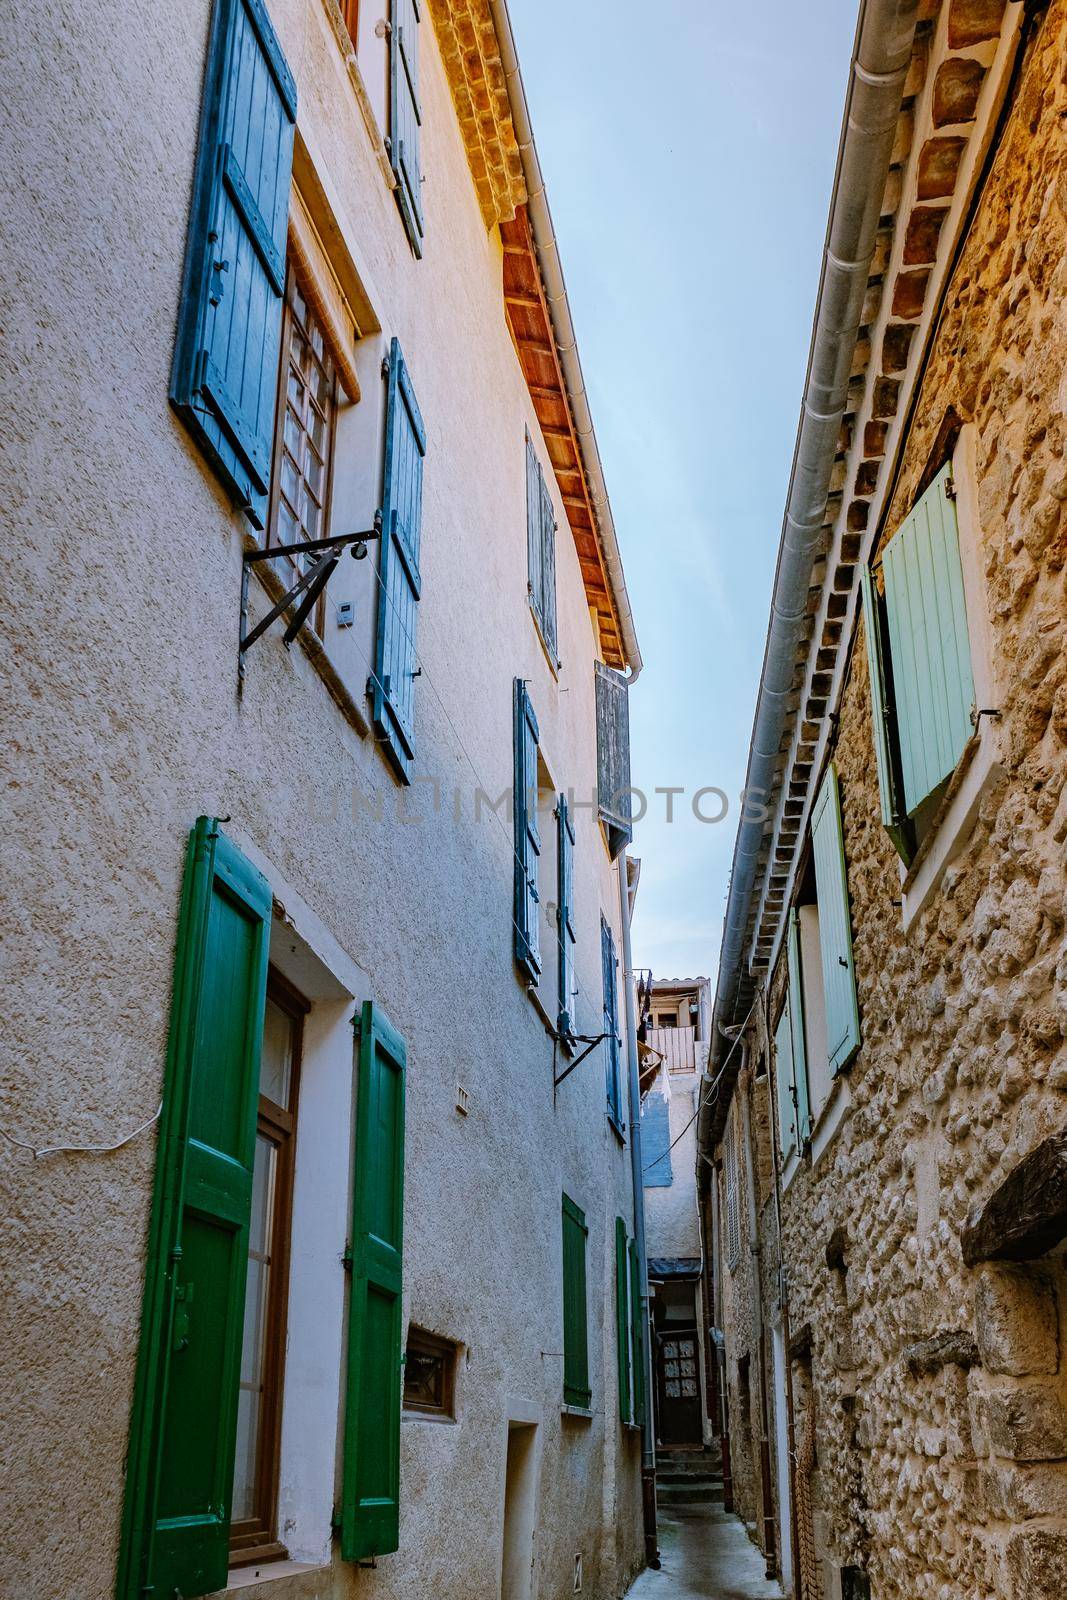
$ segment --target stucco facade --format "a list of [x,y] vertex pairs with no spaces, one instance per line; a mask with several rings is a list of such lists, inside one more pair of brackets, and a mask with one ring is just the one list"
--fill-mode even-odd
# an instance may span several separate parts
[[[1062,1144],[1067,1118],[1067,972],[1064,955],[1067,601],[1064,588],[1067,247],[1067,6],[1044,6],[923,6],[882,215],[885,243],[855,355],[840,474],[831,485],[826,560],[813,571],[808,610],[815,620],[810,672],[798,671],[790,725],[797,731],[774,807],[777,829],[757,871],[746,999],[716,1013],[740,1040],[704,1145],[717,1167],[709,1202],[720,1239],[727,1228],[727,1149],[748,1102],[755,1132],[747,1153],[759,1194],[758,1265],[745,1276],[721,1244],[715,1267],[731,1397],[729,1441],[739,1504],[795,1595],[875,1595],[880,1600],[1011,1600],[1062,1595],[1067,1584],[1067,1286],[1063,1263]],[[908,867],[886,831],[867,640],[871,614],[847,598],[845,540],[876,575],[886,547],[946,463],[951,470],[974,679],[976,728]],[[809,971],[807,940],[826,928],[817,841],[807,866],[814,796],[833,764],[839,787],[848,920],[859,1031],[837,1072],[827,1062],[830,989]],[[809,1118],[784,1089],[794,1071],[788,1017],[804,1004]],[[743,1413],[758,1376],[767,1397],[767,1494],[760,1494],[760,1438]],[[922,239],[931,214],[911,205],[939,196],[953,248]],[[770,1334],[742,1401],[737,1370],[753,1350],[761,1320]],[[950,156],[964,187],[937,186],[934,165]],[[790,905],[797,907],[796,967],[788,935]]]
[[[554,1093],[561,1058],[513,960],[513,758],[513,680],[524,678],[539,721],[542,762],[554,790],[596,797],[595,632],[566,510],[504,314],[500,232],[488,223],[431,16],[420,22],[424,248],[416,260],[400,220],[384,138],[388,132],[386,43],[365,6],[355,60],[333,0],[269,0],[269,14],[299,90],[295,178],[353,315],[360,398],[339,417],[332,530],[368,529],[380,496],[384,356],[399,338],[426,426],[413,783],[399,785],[369,725],[365,688],[373,652],[375,559],[342,562],[327,594],[324,642],[281,647],[279,623],[250,650],[237,693],[242,555],[253,535],[167,400],[211,7],[200,0],[176,13],[149,4],[9,8],[2,22],[6,367],[4,485],[18,556],[5,564],[4,722],[19,763],[3,840],[7,900],[5,1130],[29,1145],[113,1145],[154,1114],[161,1098],[184,844],[198,815],[215,816],[274,894],[270,960],[310,1001],[298,1121],[288,1345],[280,1458],[280,1525],[293,1568],[244,1592],[264,1600],[340,1600],[340,1596],[500,1600],[509,1421],[536,1428],[531,1566],[504,1592],[533,1599],[571,1593],[579,1554],[585,1595],[619,1596],[641,1561],[640,1443],[619,1418],[614,1303],[616,1217],[634,1233],[630,1152],[605,1115],[604,1045]],[[0,1591],[48,1600],[104,1600],[114,1589],[156,1143],[153,1126],[115,1152],[40,1156],[5,1146],[2,1443],[5,1519]],[[366,1569],[340,1561],[330,1533],[338,1486],[354,1082],[351,1017],[367,999],[383,1010],[408,1045],[403,1318],[459,1345],[455,1424],[403,1415],[399,1550]],[[601,915],[623,948],[618,880],[593,803],[574,811],[576,1031],[593,1036],[603,1029]],[[561,1192],[587,1215],[590,1415],[562,1414]],[[558,667],[548,659],[528,604],[525,432],[530,431],[557,514]],[[274,598],[251,576],[252,622]],[[354,601],[355,625],[334,629],[335,606]]]

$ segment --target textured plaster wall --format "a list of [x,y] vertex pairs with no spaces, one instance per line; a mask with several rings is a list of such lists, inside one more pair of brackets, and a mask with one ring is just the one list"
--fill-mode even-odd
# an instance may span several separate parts
[[[12,747],[2,870],[7,893],[5,1005],[11,1047],[0,1105],[4,1126],[31,1141],[110,1142],[159,1103],[183,846],[196,815],[213,812],[323,929],[407,1039],[409,1054],[405,1303],[409,1316],[464,1343],[459,1425],[404,1422],[401,1550],[368,1572],[340,1566],[269,1586],[269,1596],[497,1599],[507,1417],[516,1400],[539,1415],[543,1448],[534,1594],[569,1594],[575,1552],[583,1551],[587,1595],[618,1596],[640,1560],[638,1443],[618,1428],[613,1323],[613,1219],[633,1216],[628,1155],[607,1123],[600,1052],[552,1095],[552,1048],[512,967],[510,812],[473,821],[474,788],[499,796],[512,781],[512,677],[528,678],[553,776],[588,797],[595,787],[593,640],[575,552],[558,505],[560,679],[551,674],[527,611],[523,426],[537,430],[503,317],[499,245],[484,225],[430,24],[421,29],[426,259],[413,260],[322,0],[271,0],[270,9],[300,88],[300,120],[382,326],[367,354],[363,406],[381,405],[376,366],[391,334],[400,335],[427,427],[416,771],[441,782],[444,808],[433,816],[428,785],[400,793],[379,751],[344,719],[303,652],[269,637],[253,649],[242,701],[234,693],[242,524],[166,401],[192,173],[209,5],[16,4],[0,21],[5,80],[0,119],[10,195],[3,214],[5,359],[3,493],[19,554],[4,564],[3,722]],[[0,1591],[46,1600],[102,1600],[112,1592],[155,1142],[149,1133],[114,1155],[43,1158],[3,1151],[3,1366],[0,1425],[6,1528]],[[561,1420],[560,1189],[566,1188],[588,1215],[592,1420]],[[580,809],[575,871],[580,1030],[600,1029],[600,910],[619,933],[616,882],[592,812]],[[457,1080],[470,1091],[470,1117],[454,1114]],[[423,821],[399,820],[398,800]]]
[[701,1246],[696,1191],[696,1126],[694,1115],[700,1079],[696,1073],[671,1074],[669,1110],[673,1182],[669,1186],[646,1188],[644,1193],[647,1253],[651,1257],[700,1258]]
[[[912,929],[902,931],[898,861],[880,825],[865,651],[857,640],[843,700],[834,759],[840,773],[862,1040],[850,1073],[851,1111],[815,1166],[803,1165],[783,1197],[792,1328],[810,1327],[817,1432],[811,1479],[817,1555],[868,1567],[878,1600],[1051,1600],[1067,1592],[1067,1294],[1062,1263],[966,1269],[958,1240],[968,1208],[988,1195],[1026,1152],[1067,1121],[1067,955],[1064,942],[1067,823],[1067,459],[1067,3],[1054,0],[1040,29],[936,334],[887,526],[891,533],[910,503],[947,406],[975,426],[979,531],[1006,772],[984,799],[974,831]],[[955,1330],[974,1338],[978,1360],[915,1374],[904,1353],[915,1343]],[[825,1250],[835,1229],[845,1230],[845,1271],[828,1267]]]

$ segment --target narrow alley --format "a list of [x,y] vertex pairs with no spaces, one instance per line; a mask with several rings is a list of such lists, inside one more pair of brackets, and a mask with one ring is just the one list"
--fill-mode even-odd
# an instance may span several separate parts
[[658,1570],[647,1568],[628,1592],[627,1600],[780,1600],[783,1590],[765,1577],[765,1562],[738,1517],[724,1511],[721,1469],[716,1452],[701,1452],[691,1455],[680,1453],[664,1458],[656,1477],[659,1487],[658,1535],[661,1565]]

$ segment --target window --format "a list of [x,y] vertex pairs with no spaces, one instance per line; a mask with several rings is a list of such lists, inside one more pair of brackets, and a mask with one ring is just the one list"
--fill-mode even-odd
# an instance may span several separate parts
[[621,1134],[623,1129],[621,1069],[618,1009],[618,962],[612,931],[606,920],[601,918],[603,986],[603,1029],[607,1037],[605,1041],[607,1052],[606,1083],[608,1114],[614,1128]]
[[269,975],[260,1063],[259,1104],[253,1173],[243,1340],[237,1414],[237,1438],[230,1533],[232,1564],[268,1559],[287,1553],[277,1538],[277,1502],[282,1392],[286,1338],[289,1242],[295,1148],[296,1111],[303,1019],[309,1004],[272,970]]
[[541,974],[539,870],[541,839],[538,818],[538,722],[524,680],[516,678],[513,687],[514,785],[513,789],[514,877],[513,933],[515,959],[522,972],[535,984]]
[[551,496],[531,438],[528,432],[526,438],[526,469],[529,601],[553,669],[558,667],[556,597],[556,562],[555,549],[556,521]]
[[[214,470],[256,529],[266,526],[285,271],[287,220],[297,103],[296,86],[262,0],[215,0],[212,44],[206,71],[199,144],[170,389],[171,401]],[[247,106],[254,100],[258,115],[250,119]]]
[[668,1097],[658,1089],[652,1089],[644,1097],[641,1107],[641,1127],[643,1187],[648,1188],[673,1186],[669,1105]]
[[408,1333],[404,1367],[403,1406],[406,1411],[451,1420],[455,1419],[455,1387],[457,1347],[453,1342],[412,1325]]
[[575,929],[574,900],[574,855],[575,837],[567,796],[561,793],[556,801],[558,885],[557,923],[558,939],[558,1031],[565,1048],[569,1048],[575,1031],[574,1024],[576,985],[574,959]]
[[899,853],[908,864],[931,825],[947,786],[974,733],[977,709],[952,465],[946,463],[885,547],[877,571],[862,573],[869,674],[871,679],[874,733],[883,822]]
[[611,859],[615,860],[632,838],[632,809],[628,699],[628,687],[624,677],[597,661],[595,669],[598,769],[598,809]]
[[586,1261],[588,1235],[585,1214],[565,1193],[562,1198],[564,1353],[563,1399],[565,1405],[588,1411],[591,1399],[588,1350]]
[[738,1186],[738,1167],[734,1118],[731,1111],[724,1141],[725,1229],[728,1267],[732,1270],[739,1264],[741,1253],[740,1214]]

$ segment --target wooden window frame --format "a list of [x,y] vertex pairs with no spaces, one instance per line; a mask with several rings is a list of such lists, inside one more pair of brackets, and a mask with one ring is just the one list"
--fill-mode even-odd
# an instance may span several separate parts
[[358,53],[358,33],[360,0],[339,0],[339,8],[354,52]]
[[283,1109],[260,1094],[256,1135],[270,1139],[278,1152],[272,1225],[273,1244],[264,1333],[264,1395],[257,1446],[254,1494],[258,1515],[240,1522],[230,1522],[230,1568],[287,1557],[287,1548],[278,1537],[277,1526],[281,1431],[289,1286],[292,1207],[298,1102],[303,1045],[303,1024],[311,1003],[272,966],[268,971],[267,995],[291,1021],[293,1046],[288,1109]]
[[444,1391],[440,1405],[409,1400],[405,1390],[402,1402],[402,1409],[410,1414],[452,1422],[456,1421],[456,1372],[459,1346],[454,1341],[415,1325],[409,1325],[405,1353],[412,1350],[444,1359]]
[[[279,359],[270,488],[265,544],[267,548],[288,541],[279,538],[279,511],[282,494],[281,467],[285,449],[285,425],[288,407],[288,382],[291,365],[291,345],[294,326],[298,327],[309,344],[309,327],[300,323],[292,303],[293,288],[299,290],[307,308],[308,320],[321,332],[325,359],[319,363],[327,373],[330,389],[330,413],[327,420],[321,524],[316,537],[326,539],[330,532],[336,450],[337,422],[342,393],[330,331],[316,314],[309,286],[303,282],[291,258],[287,262]],[[309,621],[320,638],[324,632],[325,598],[321,595]],[[289,558],[293,578],[307,569],[295,559]],[[303,542],[309,535],[302,522],[296,542]]]

